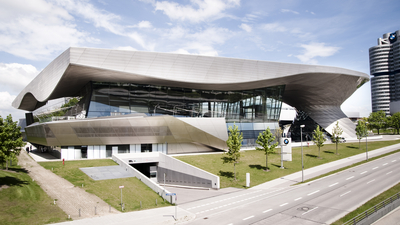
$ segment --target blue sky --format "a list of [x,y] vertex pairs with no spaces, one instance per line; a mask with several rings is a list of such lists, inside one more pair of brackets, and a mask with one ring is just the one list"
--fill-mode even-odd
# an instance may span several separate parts
[[[281,1],[253,0],[183,0],[179,1],[135,0],[112,1],[108,0],[0,0],[0,115],[4,117],[11,113],[15,119],[24,117],[25,112],[11,107],[11,103],[23,88],[46,66],[56,57],[71,46],[134,50],[206,55],[261,60],[281,62],[335,66],[359,71],[369,74],[369,66],[368,49],[377,44],[377,39],[385,33],[393,32],[400,29],[398,15],[400,11],[400,1],[396,0],[348,0],[344,1],[332,0],[285,0]],[[370,82],[356,91],[342,106],[343,112],[359,112],[361,116],[368,116],[371,111]]]

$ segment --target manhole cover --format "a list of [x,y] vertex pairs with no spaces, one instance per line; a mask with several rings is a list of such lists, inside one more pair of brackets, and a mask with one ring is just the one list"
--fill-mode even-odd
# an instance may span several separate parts
[[307,207],[301,207],[296,210],[303,211],[307,211],[311,208]]

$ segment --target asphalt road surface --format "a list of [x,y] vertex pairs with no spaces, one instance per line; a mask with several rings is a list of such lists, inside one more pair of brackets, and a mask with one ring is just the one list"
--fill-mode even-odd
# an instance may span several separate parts
[[358,207],[370,199],[396,184],[400,182],[400,153],[396,153],[324,178],[305,184],[279,188],[259,189],[252,188],[242,191],[180,205],[180,207],[196,215],[196,219],[189,224],[224,224],[228,225],[251,224],[291,224],[304,224],[308,225],[325,224],[330,224]]

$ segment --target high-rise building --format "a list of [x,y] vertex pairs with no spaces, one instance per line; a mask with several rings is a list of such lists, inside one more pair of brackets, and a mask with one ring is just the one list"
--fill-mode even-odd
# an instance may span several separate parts
[[372,112],[383,111],[388,115],[398,111],[400,111],[400,41],[397,39],[400,34],[400,29],[395,32],[384,34],[382,38],[378,38],[378,45],[370,48],[369,50],[370,66],[370,72],[372,76],[371,80]]

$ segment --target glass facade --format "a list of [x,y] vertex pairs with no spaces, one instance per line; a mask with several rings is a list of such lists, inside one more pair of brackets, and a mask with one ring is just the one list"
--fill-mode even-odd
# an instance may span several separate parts
[[88,118],[123,115],[135,113],[142,113],[149,116],[162,115],[169,115],[177,117],[221,117],[225,118],[227,123],[257,123],[278,122],[282,103],[281,99],[284,89],[284,85],[250,90],[230,91],[206,90],[192,89],[141,84],[123,83],[107,83],[93,82],[91,99],[87,113]]

